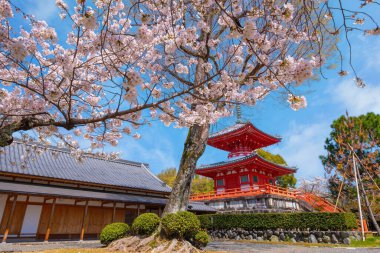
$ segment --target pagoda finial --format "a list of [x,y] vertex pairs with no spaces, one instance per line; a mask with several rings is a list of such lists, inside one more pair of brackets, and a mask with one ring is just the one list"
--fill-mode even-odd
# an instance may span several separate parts
[[243,123],[241,116],[241,108],[240,104],[238,104],[236,105],[236,109],[237,121],[235,122],[239,123]]

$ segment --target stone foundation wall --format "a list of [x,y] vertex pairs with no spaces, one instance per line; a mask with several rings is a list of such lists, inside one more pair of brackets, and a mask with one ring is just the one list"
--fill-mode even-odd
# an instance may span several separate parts
[[260,241],[270,241],[274,242],[283,241],[295,242],[318,243],[323,243],[344,244],[348,245],[354,240],[360,240],[361,237],[358,231],[316,231],[286,230],[280,229],[272,230],[274,229],[260,230],[246,230],[238,228],[239,229],[223,229],[209,230],[208,232],[211,237],[219,239],[247,240]]

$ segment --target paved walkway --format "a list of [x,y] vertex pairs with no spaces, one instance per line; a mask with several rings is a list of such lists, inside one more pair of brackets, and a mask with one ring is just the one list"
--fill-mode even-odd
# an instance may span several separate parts
[[99,248],[102,246],[98,240],[92,240],[86,241],[81,242],[77,241],[58,241],[45,243],[43,242],[33,242],[13,243],[0,243],[0,252],[40,252],[46,250],[54,249],[73,248]]
[[227,241],[214,241],[210,242],[206,248],[206,250],[211,251],[215,251],[235,253],[380,253],[380,246],[377,248],[359,248],[341,247],[337,248],[321,247],[309,247],[293,245],[277,244],[251,243],[247,242]]
[[[206,250],[211,251],[237,253],[376,253],[380,252],[380,248],[359,248],[341,247],[337,248],[317,247],[309,247],[293,245],[256,243],[231,241],[213,241],[207,246]],[[46,250],[52,249],[75,248],[100,248],[101,246],[100,241],[86,241],[82,242],[74,241],[58,241],[56,242],[51,242],[47,243],[39,242],[11,243],[0,243],[0,252],[40,252]]]

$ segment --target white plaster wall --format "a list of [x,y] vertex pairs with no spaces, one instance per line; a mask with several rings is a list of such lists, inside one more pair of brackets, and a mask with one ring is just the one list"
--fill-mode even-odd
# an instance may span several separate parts
[[41,197],[30,196],[29,198],[29,202],[34,202],[43,203],[44,199],[45,198]]
[[73,205],[75,204],[75,200],[73,199],[69,199],[57,198],[56,200],[56,204],[62,204]]
[[17,198],[17,202],[25,202],[27,198],[27,196],[25,195],[18,195]]
[[39,222],[41,214],[42,209],[42,205],[28,205],[26,209],[25,215],[21,231],[21,235],[35,235],[37,232]]
[[3,215],[7,199],[8,196],[4,194],[0,194],[0,222],[1,222]]
[[102,202],[101,204],[101,201],[89,201],[88,204],[90,206],[101,206]]

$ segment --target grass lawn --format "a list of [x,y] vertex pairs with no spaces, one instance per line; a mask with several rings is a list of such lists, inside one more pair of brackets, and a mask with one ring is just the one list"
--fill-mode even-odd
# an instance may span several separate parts
[[353,241],[350,246],[355,247],[380,247],[380,237],[378,236],[374,237],[368,238],[364,241]]

